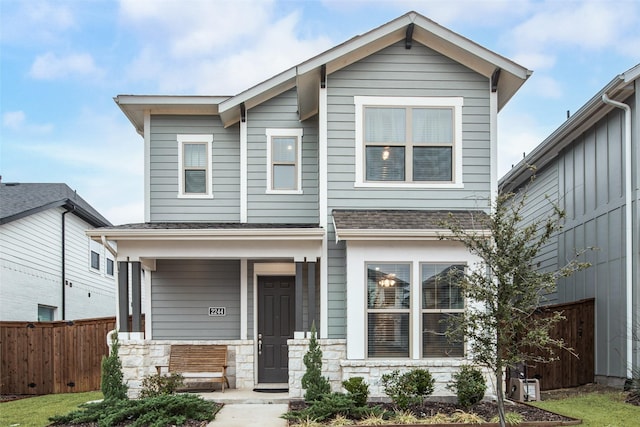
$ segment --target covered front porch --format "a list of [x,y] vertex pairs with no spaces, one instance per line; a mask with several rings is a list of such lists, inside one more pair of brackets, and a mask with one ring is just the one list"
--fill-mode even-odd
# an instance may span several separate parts
[[[168,224],[162,229],[157,223],[92,230],[90,237],[108,242],[117,260],[118,295],[117,304],[118,332],[123,369],[131,396],[137,396],[143,377],[156,373],[156,366],[168,366],[171,344],[226,345],[228,353],[227,376],[232,388],[251,390],[258,386],[286,388],[290,382],[290,365],[298,365],[297,361],[290,361],[289,342],[304,338],[312,323],[320,325],[320,261],[324,230],[315,226],[228,224],[213,226],[209,224]],[[127,321],[130,315],[133,320],[130,327]],[[143,312],[145,316],[144,328],[141,321]]]

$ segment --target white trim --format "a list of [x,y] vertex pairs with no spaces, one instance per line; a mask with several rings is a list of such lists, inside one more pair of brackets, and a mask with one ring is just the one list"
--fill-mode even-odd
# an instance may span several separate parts
[[150,110],[144,110],[143,141],[144,139],[144,214],[144,222],[151,222],[151,214],[150,210],[151,202],[151,192],[150,190],[151,178],[151,117]]
[[[336,241],[347,240],[436,240],[440,240],[441,237],[449,237],[453,235],[450,230],[442,229],[341,229],[336,231]],[[490,233],[489,230],[464,230],[468,233],[474,233],[478,235],[489,237]]]
[[328,338],[328,107],[328,92],[326,87],[324,88],[319,88],[319,115],[318,119],[319,135],[319,225],[327,231],[323,237],[320,267],[320,338],[324,339]]
[[498,138],[497,131],[498,94],[496,89],[495,93],[491,89],[491,81],[489,81],[489,88],[490,94],[489,95],[490,104],[489,108],[490,112],[489,120],[490,126],[490,199],[488,202],[492,212],[494,208],[494,202],[498,195],[498,144],[497,142]]
[[[208,199],[213,198],[212,183],[212,150],[213,134],[178,134],[176,139],[178,143],[178,198],[199,199]],[[206,190],[204,194],[188,194],[184,192],[183,163],[183,145],[186,143],[201,143],[206,145],[206,156],[207,162],[205,172],[206,178]]]
[[151,289],[152,278],[153,270],[144,268],[142,278],[143,282],[142,285],[144,288],[144,308],[142,312],[145,314],[145,336],[147,340],[153,339],[152,334],[152,320],[153,318],[152,313],[151,294],[152,296]]
[[244,223],[248,222],[248,146],[248,121],[247,112],[245,112],[245,121],[240,121],[240,222]]
[[[302,185],[302,144],[303,128],[267,128],[265,132],[267,138],[266,149],[267,147],[266,163],[267,171],[266,178],[267,176],[266,194],[303,194]],[[280,189],[273,189],[273,185],[272,168],[273,164],[272,157],[272,137],[296,137],[296,163],[295,167],[296,171],[296,188],[284,190]]]
[[251,240],[256,241],[267,240],[283,240],[287,241],[298,240],[307,240],[314,241],[321,240],[326,233],[324,229],[316,228],[284,228],[262,229],[258,228],[236,229],[209,229],[205,228],[183,229],[99,229],[89,229],[85,233],[94,240],[101,241],[103,235],[107,240],[123,241],[132,240],[136,241],[169,240],[186,240],[190,241],[201,240],[213,241],[218,240]]
[[241,258],[240,261],[240,340],[246,340],[248,335],[247,331],[248,325],[248,280],[247,275],[248,271],[246,258]]
[[[348,261],[346,265],[346,299],[349,303],[346,325],[347,359],[361,360],[366,359],[367,322],[366,263],[412,263],[411,309],[419,308],[421,288],[420,283],[420,265],[427,263],[465,264],[470,268],[478,264],[481,260],[466,249],[462,243],[451,241],[409,242],[380,241],[374,242],[351,242],[347,242],[346,253]],[[428,360],[421,357],[421,321],[422,308],[411,313],[410,337],[411,341],[409,358],[400,360],[409,360],[413,359]],[[464,358],[447,358],[442,360],[461,360]],[[430,357],[429,360],[439,360]]]
[[[354,96],[355,114],[355,178],[354,187],[387,188],[448,189],[464,188],[462,168],[462,150],[463,146],[462,131],[462,108],[464,104],[464,97],[390,97],[368,96]],[[448,107],[453,108],[454,135],[453,148],[453,181],[441,183],[435,182],[366,182],[364,178],[364,131],[363,127],[364,109],[366,105],[387,106],[426,107]]]

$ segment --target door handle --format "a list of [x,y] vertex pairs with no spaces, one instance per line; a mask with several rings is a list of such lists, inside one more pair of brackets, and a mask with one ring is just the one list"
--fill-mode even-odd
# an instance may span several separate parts
[[258,334],[258,355],[261,355],[262,351],[262,334]]

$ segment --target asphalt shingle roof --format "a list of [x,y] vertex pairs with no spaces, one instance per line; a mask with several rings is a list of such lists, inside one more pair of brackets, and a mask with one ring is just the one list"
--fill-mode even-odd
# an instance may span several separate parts
[[478,210],[333,210],[333,216],[335,225],[338,230],[427,230],[447,229],[442,223],[452,220],[456,221],[462,228],[470,230],[481,230],[486,229],[484,225],[489,217],[485,212]]
[[0,183],[0,224],[7,223],[51,208],[60,207],[76,208],[74,213],[92,225],[98,227],[112,224],[65,183]]
[[117,230],[194,230],[217,229],[223,230],[244,229],[280,229],[303,228],[318,228],[319,224],[309,224],[303,223],[299,224],[283,223],[249,223],[227,222],[155,222],[153,223],[136,223],[107,227],[104,229]]

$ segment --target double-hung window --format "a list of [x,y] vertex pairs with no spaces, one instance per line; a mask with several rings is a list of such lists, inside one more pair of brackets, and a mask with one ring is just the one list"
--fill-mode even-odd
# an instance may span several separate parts
[[465,265],[459,264],[429,264],[425,263],[421,265],[422,315],[422,349],[423,357],[464,357],[464,345],[463,341],[451,342],[445,334],[452,316],[459,316],[464,310],[464,301],[461,289],[458,284],[465,271]]
[[90,264],[91,268],[96,270],[100,270],[100,255],[98,252],[91,250],[90,253]]
[[267,143],[267,184],[266,193],[298,194],[302,193],[301,144],[303,129],[266,129]]
[[409,337],[410,325],[411,271],[411,263],[367,263],[366,267],[367,271],[367,353],[369,358],[398,358],[409,357],[410,353]]
[[453,188],[462,186],[462,112],[463,98],[459,97],[446,98],[390,97],[377,97],[355,96],[356,144],[356,186],[387,186],[392,185],[430,187],[448,187]]
[[177,135],[178,146],[178,151],[179,175],[178,179],[179,189],[178,197],[191,198],[212,198],[211,170],[211,148],[213,137],[212,135],[202,135],[188,134],[186,135]]

